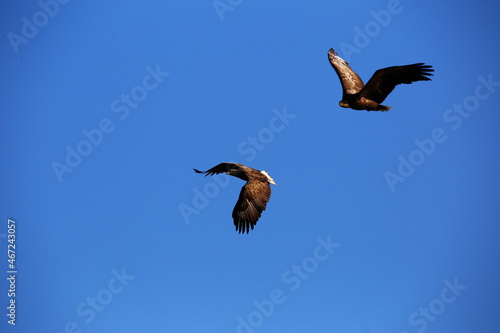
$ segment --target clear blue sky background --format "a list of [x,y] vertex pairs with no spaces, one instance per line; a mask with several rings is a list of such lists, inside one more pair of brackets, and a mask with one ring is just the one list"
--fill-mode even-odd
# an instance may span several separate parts
[[[0,331],[4,332],[200,332],[496,332],[500,330],[499,247],[499,86],[485,81],[500,82],[498,2],[414,1],[295,1],[252,2],[220,0],[231,8],[218,15],[212,1],[78,2],[45,6],[49,16],[37,1],[3,4],[0,13],[1,40],[0,205],[1,289]],[[386,113],[340,109],[341,87],[326,54],[332,46],[366,82],[377,68],[421,62],[435,66],[434,80],[397,87],[384,103],[393,107]],[[204,178],[191,168],[206,169],[224,161],[236,161],[269,173],[278,184],[256,228],[247,235],[235,233],[231,213],[244,182],[235,178]],[[16,327],[7,324],[7,218],[17,221]],[[325,249],[317,238],[337,245]],[[68,149],[87,156],[68,157]],[[464,104],[462,115],[452,109]],[[439,142],[430,143],[437,130]],[[275,118],[286,111],[290,118]],[[93,134],[92,144],[83,133]],[[38,23],[37,33],[28,25]],[[358,32],[369,30],[365,38]]]

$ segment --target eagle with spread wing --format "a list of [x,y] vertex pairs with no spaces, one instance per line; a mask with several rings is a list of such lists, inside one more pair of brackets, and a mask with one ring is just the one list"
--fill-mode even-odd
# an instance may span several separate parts
[[331,48],[328,53],[329,61],[336,72],[341,82],[343,92],[342,99],[339,103],[340,107],[362,110],[388,111],[391,107],[387,106],[381,104],[397,85],[402,84],[410,84],[417,81],[429,81],[433,71],[432,66],[419,63],[409,65],[389,67],[377,70],[365,85],[357,73],[353,71],[347,62],[338,56],[339,55]]
[[228,175],[234,176],[248,182],[242,187],[239,198],[234,208],[232,215],[236,229],[240,233],[248,233],[250,229],[254,230],[254,227],[261,216],[261,213],[265,210],[271,194],[271,189],[270,184],[277,185],[265,170],[261,171],[236,163],[220,163],[220,164],[206,171],[201,171],[193,169],[196,173],[203,173],[210,176],[216,174],[225,173]]

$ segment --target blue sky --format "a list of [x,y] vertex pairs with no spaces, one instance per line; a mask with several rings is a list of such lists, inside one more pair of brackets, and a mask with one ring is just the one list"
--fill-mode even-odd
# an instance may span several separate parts
[[[467,3],[422,1],[274,2],[229,1],[181,2],[148,1],[139,3],[112,1],[93,3],[45,0],[2,4],[0,27],[4,37],[0,47],[2,80],[1,117],[0,239],[2,276],[7,277],[8,218],[16,222],[16,326],[7,323],[9,280],[0,282],[1,332],[330,332],[385,333],[498,331],[500,248],[498,131],[500,94],[498,2]],[[341,85],[326,56],[333,47],[366,82],[377,68],[423,62],[435,66],[434,80],[397,87],[384,103],[393,107],[388,113],[340,109]],[[224,161],[236,161],[260,170],[266,169],[278,184],[262,217],[248,236],[235,233],[231,213],[244,182],[224,175],[210,178],[195,174],[191,168],[205,170]]]

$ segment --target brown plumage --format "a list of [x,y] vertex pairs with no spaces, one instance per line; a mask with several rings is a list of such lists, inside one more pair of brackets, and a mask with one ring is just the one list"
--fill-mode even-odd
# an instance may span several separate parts
[[337,53],[331,48],[328,53],[330,63],[336,72],[341,82],[343,92],[342,99],[339,103],[340,107],[362,110],[388,111],[391,107],[387,106],[381,104],[397,85],[402,84],[410,84],[417,81],[428,81],[432,80],[427,76],[432,76],[433,71],[432,66],[419,63],[409,65],[389,67],[377,70],[365,85],[359,76],[354,72],[346,61],[339,57]]
[[270,198],[271,192],[270,184],[276,185],[273,179],[268,175],[266,171],[261,171],[236,163],[222,163],[206,171],[201,171],[193,169],[196,173],[205,173],[205,176],[223,173],[237,177],[248,182],[242,188],[239,198],[234,208],[232,215],[236,229],[240,233],[248,233],[250,229],[253,229],[260,217],[262,212],[266,209],[266,205]]

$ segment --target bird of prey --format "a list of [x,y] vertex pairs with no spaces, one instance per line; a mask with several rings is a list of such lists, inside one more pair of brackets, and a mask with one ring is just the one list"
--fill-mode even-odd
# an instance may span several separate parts
[[220,163],[220,164],[206,171],[201,171],[193,169],[196,173],[205,173],[205,176],[223,173],[234,176],[248,182],[242,187],[239,198],[234,208],[232,215],[236,229],[240,233],[248,233],[251,228],[253,230],[255,225],[260,217],[262,212],[266,209],[267,202],[269,201],[271,193],[271,188],[270,184],[277,185],[265,170],[261,171],[236,163]]
[[433,71],[432,66],[419,63],[409,65],[389,67],[377,70],[365,85],[359,76],[354,72],[346,61],[339,57],[337,53],[331,48],[328,53],[329,61],[336,72],[341,82],[343,92],[342,99],[339,103],[340,107],[362,110],[388,111],[391,107],[387,106],[381,104],[397,85],[402,84],[410,84],[417,81],[429,81]]

